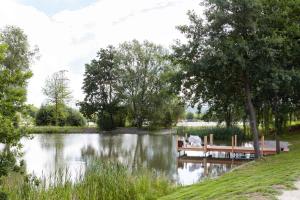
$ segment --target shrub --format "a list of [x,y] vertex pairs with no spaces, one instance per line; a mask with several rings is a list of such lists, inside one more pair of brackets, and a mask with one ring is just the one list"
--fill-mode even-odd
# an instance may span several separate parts
[[66,124],[69,126],[84,126],[86,125],[86,121],[82,114],[78,111],[70,108],[68,108],[68,112],[66,120]]
[[194,114],[192,112],[188,112],[186,115],[186,119],[189,120],[193,120],[194,118]]
[[[58,125],[61,126],[83,126],[87,123],[85,119],[80,112],[72,108],[70,108],[62,105],[58,111]],[[36,125],[41,126],[43,126],[56,125],[55,114],[55,107],[52,105],[42,105],[40,109],[38,111],[35,118],[36,124]]]

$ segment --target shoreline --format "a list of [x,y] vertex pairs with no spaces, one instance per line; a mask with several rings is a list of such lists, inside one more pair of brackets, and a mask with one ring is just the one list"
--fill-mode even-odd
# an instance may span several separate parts
[[65,126],[67,127],[49,126],[36,126],[34,127],[30,127],[26,128],[29,134],[105,134],[109,135],[116,134],[126,134],[151,135],[166,135],[173,134],[176,132],[173,128],[167,129],[149,130],[143,129],[139,129],[135,127],[130,127],[126,128],[124,127],[120,127],[114,130],[108,131],[99,131],[98,128],[94,127],[71,127]]

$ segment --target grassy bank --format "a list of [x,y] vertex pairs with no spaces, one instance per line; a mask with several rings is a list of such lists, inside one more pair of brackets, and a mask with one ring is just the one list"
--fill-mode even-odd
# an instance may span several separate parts
[[[14,200],[18,200],[22,199],[27,200],[69,200],[73,199],[80,200],[149,200],[156,199],[171,192],[174,189],[166,178],[145,170],[135,172],[131,172],[124,166],[117,163],[94,161],[88,168],[84,176],[80,176],[77,183],[72,183],[72,182],[66,172],[58,173],[46,179],[40,180],[28,177],[24,178],[20,175],[14,175],[4,179],[2,190],[8,194],[8,199]],[[55,184],[46,185],[51,181],[55,180]]]
[[30,134],[48,133],[96,133],[98,132],[97,128],[85,127],[66,126],[63,127],[57,126],[35,126],[31,127],[28,127],[27,130]]
[[175,192],[160,199],[167,200],[182,199],[186,200],[199,199],[234,199],[238,200],[247,199],[274,199],[276,195],[278,195],[279,191],[283,189],[292,189],[294,181],[300,178],[300,131],[299,131],[283,136],[282,139],[291,143],[290,152],[274,156],[266,157],[258,161],[249,163],[239,168],[216,179],[207,180],[201,183],[179,189]]
[[239,139],[251,139],[251,137],[243,132],[243,130],[237,127],[228,128],[224,127],[208,127],[202,126],[204,127],[176,127],[176,133],[180,135],[186,135],[184,134],[191,135],[197,135],[201,137],[205,136],[209,136],[209,134],[214,134],[214,138],[220,140],[230,140],[232,136],[236,134],[237,135]]

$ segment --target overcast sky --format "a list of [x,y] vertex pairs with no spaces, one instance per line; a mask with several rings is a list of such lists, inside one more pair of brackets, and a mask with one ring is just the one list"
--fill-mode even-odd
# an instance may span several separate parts
[[199,5],[200,0],[0,0],[0,29],[6,25],[15,25],[21,27],[28,36],[31,46],[37,45],[40,50],[41,58],[32,65],[32,70],[34,74],[29,83],[28,92],[28,103],[39,106],[44,102],[46,97],[42,94],[41,89],[44,84],[45,79],[54,72],[64,69],[68,71],[68,76],[70,80],[74,99],[73,104],[77,101],[82,100],[84,96],[81,90],[84,70],[84,64],[89,62],[96,54],[97,50],[110,44],[116,45],[121,42],[136,39],[140,41],[147,40],[169,47],[173,43],[175,39],[182,38],[181,34],[175,29],[175,26],[187,23],[187,11],[192,9],[201,12],[201,8]]

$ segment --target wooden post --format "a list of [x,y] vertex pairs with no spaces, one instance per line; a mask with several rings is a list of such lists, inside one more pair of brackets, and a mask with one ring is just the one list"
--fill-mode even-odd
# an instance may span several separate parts
[[207,136],[204,136],[204,151],[206,154],[207,150]]
[[234,136],[232,136],[232,154],[234,151]]
[[235,141],[235,145],[233,146],[237,146],[237,135],[234,136]]
[[176,137],[176,148],[178,152],[178,134]]
[[203,161],[204,169],[204,173],[205,177],[208,176],[208,171],[207,162],[207,158],[204,158]]
[[210,145],[213,145],[213,134],[210,134]]
[[263,157],[264,153],[264,135],[262,135],[261,142],[261,154]]

